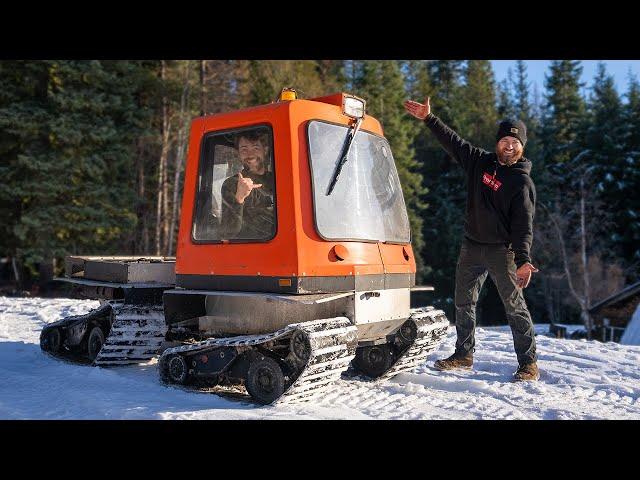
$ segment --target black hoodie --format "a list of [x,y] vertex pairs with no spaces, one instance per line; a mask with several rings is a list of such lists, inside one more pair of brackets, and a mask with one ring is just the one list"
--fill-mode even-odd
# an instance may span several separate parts
[[468,192],[467,199],[465,225],[465,236],[473,242],[485,244],[510,244],[515,253],[515,262],[518,267],[531,261],[529,254],[532,242],[532,232],[536,193],[534,184],[530,176],[531,162],[523,157],[517,162],[510,166],[501,165],[497,159],[497,154],[471,145],[446,125],[434,114],[430,114],[425,120],[426,124],[435,135],[443,147],[466,171]]

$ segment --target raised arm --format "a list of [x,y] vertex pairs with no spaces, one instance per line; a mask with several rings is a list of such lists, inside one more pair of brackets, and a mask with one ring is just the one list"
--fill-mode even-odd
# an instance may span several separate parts
[[407,112],[411,115],[420,120],[424,121],[429,128],[434,134],[446,152],[460,164],[465,170],[469,169],[470,165],[484,154],[489,153],[485,150],[474,146],[467,141],[463,139],[453,130],[441,121],[436,115],[431,112],[429,96],[423,104],[410,100],[405,101],[404,105]]

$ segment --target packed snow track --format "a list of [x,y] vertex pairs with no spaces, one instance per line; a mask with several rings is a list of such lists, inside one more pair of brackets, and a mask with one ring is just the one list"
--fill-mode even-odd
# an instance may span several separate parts
[[368,382],[357,378],[337,380],[334,387],[311,402],[260,406],[236,393],[219,389],[208,392],[196,392],[162,384],[158,379],[157,359],[144,364],[113,368],[100,368],[60,361],[41,351],[38,337],[43,326],[66,316],[83,314],[98,306],[98,302],[66,299],[20,298],[0,297],[0,419],[605,419],[640,419],[640,347],[608,343],[555,339],[544,336],[548,326],[536,326],[541,380],[535,383],[513,383],[512,375],[517,366],[509,327],[478,328],[474,370],[469,372],[440,372],[433,369],[433,361],[451,353],[455,340],[455,328],[450,328],[447,340],[410,373],[402,373],[384,382]]

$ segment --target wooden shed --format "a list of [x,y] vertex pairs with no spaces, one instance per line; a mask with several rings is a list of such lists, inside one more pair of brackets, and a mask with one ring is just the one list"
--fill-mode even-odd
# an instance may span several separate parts
[[619,341],[640,302],[640,280],[594,305],[589,311],[593,318],[596,331],[596,337],[603,341]]

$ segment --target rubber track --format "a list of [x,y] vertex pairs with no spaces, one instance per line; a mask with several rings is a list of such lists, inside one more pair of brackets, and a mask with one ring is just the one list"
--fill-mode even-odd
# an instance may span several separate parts
[[100,366],[123,365],[145,362],[159,355],[162,343],[164,340],[167,328],[165,322],[162,305],[135,305],[118,303],[112,305],[112,315],[114,315],[112,326],[103,346],[93,364]]
[[308,340],[311,348],[309,357],[296,378],[289,381],[289,386],[278,399],[271,403],[293,402],[307,399],[312,396],[329,388],[332,382],[336,381],[347,368],[354,357],[357,343],[357,327],[344,317],[339,317],[332,319],[323,319],[289,325],[277,331],[268,334],[258,335],[250,335],[209,339],[194,344],[175,347],[164,351],[159,361],[160,369],[163,369],[163,361],[169,354],[204,351],[215,347],[230,347],[255,346],[292,336],[295,331],[301,331]]
[[437,310],[430,306],[424,308],[412,309],[410,319],[416,324],[417,330],[417,336],[413,343],[406,348],[388,370],[379,376],[371,380],[378,382],[388,379],[402,372],[409,371],[413,369],[425,361],[429,353],[435,350],[446,337],[449,324],[445,314],[442,310]]

